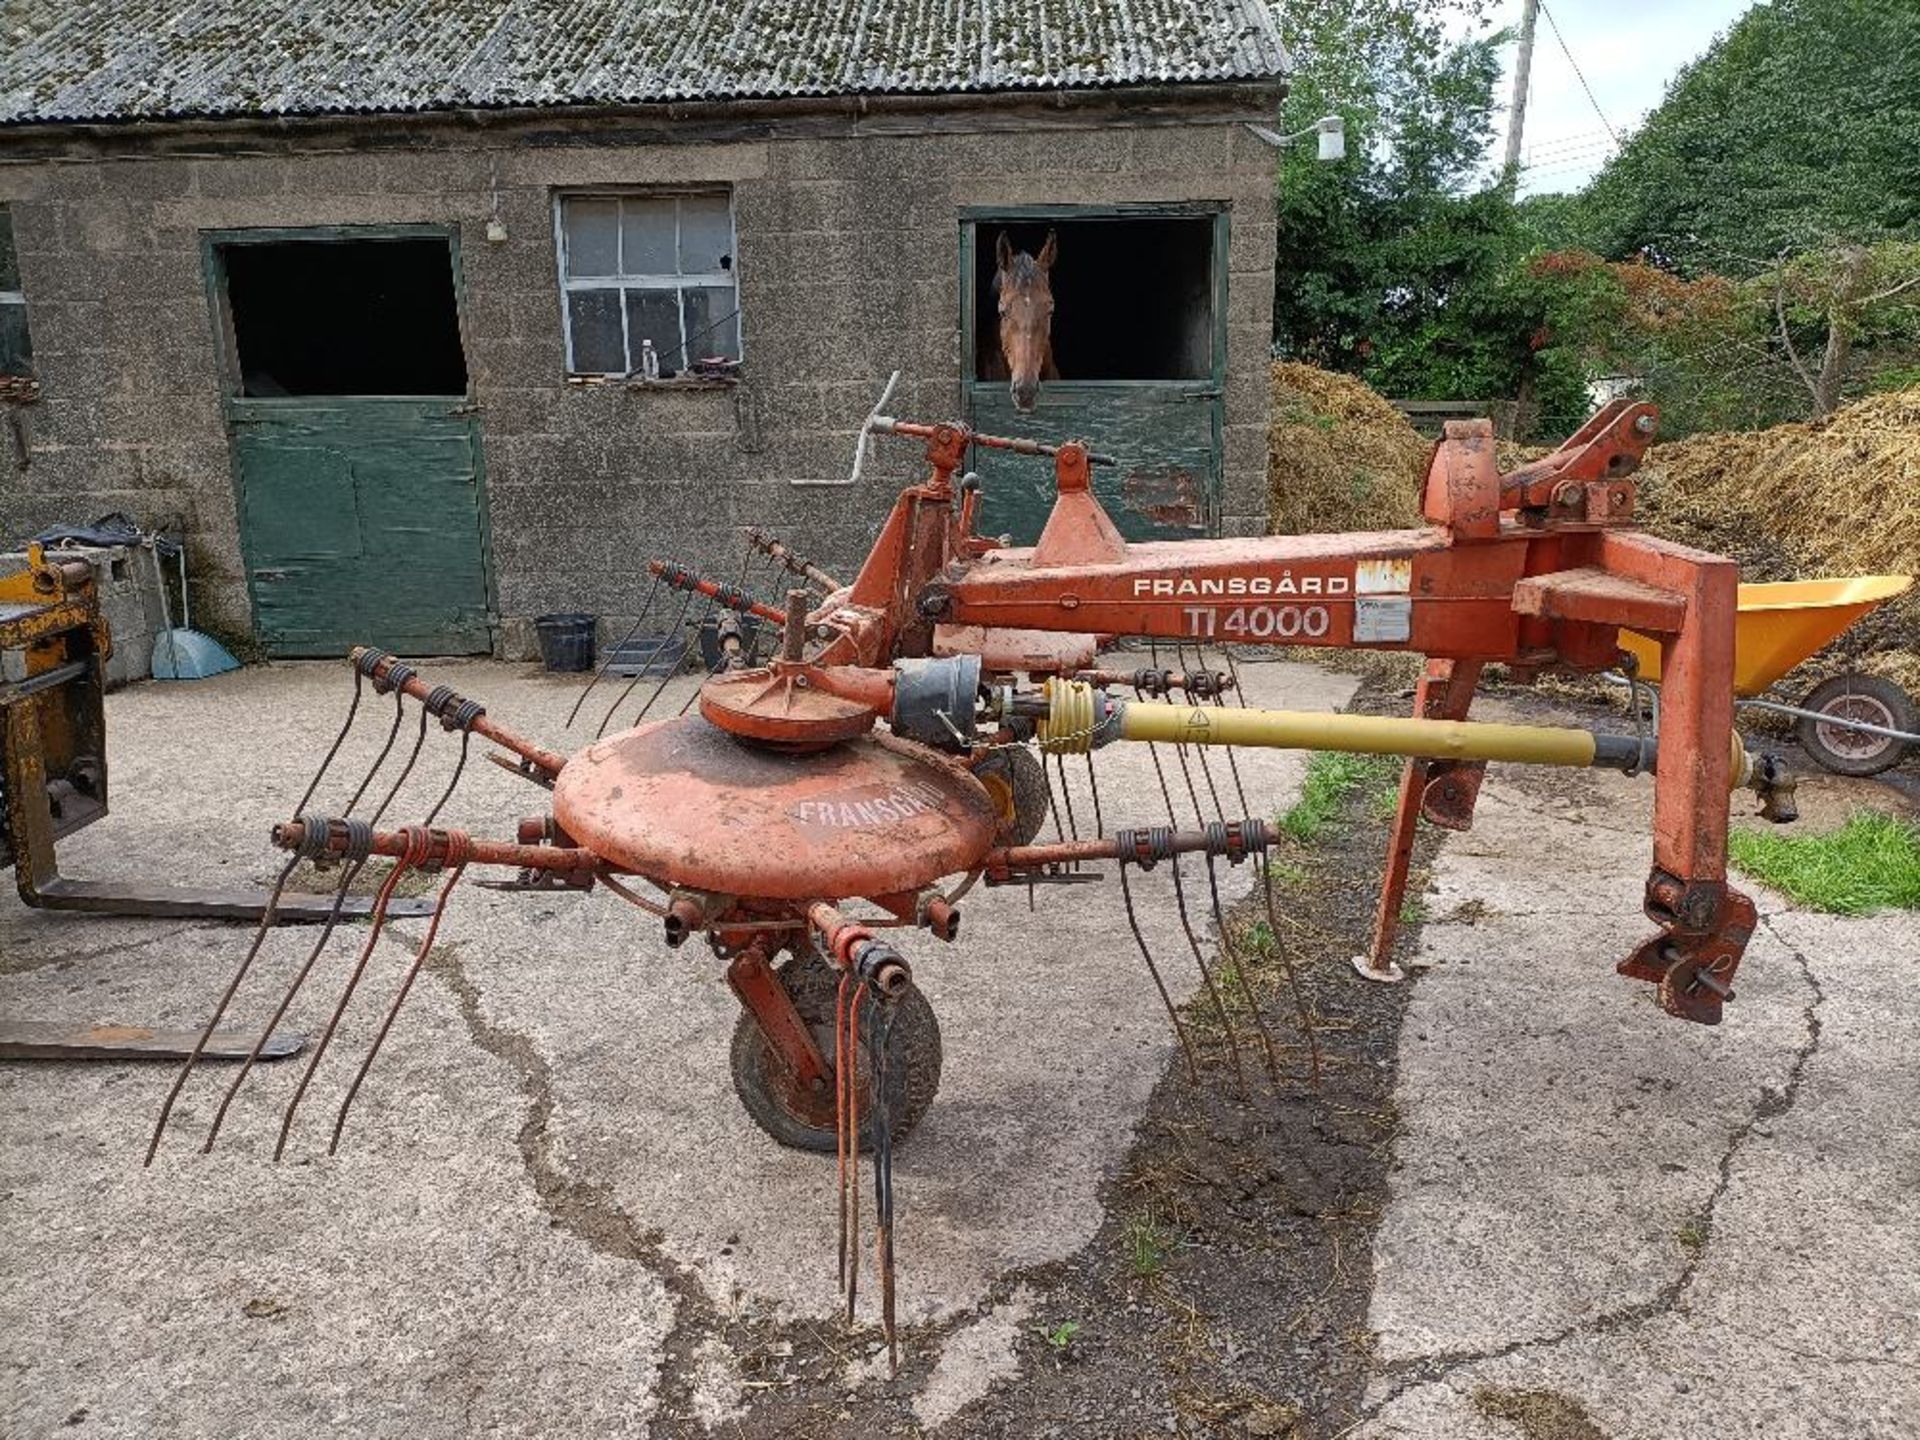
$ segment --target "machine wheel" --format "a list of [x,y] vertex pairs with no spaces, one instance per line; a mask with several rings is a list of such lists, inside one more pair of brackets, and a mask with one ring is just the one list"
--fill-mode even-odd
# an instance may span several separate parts
[[[1805,700],[1803,708],[1840,719],[1857,721],[1914,734],[1918,728],[1914,703],[1901,688],[1885,678],[1850,671],[1821,683]],[[1898,764],[1907,747],[1907,742],[1803,717],[1796,721],[1796,736],[1816,762],[1833,773],[1852,776],[1871,776]]]
[[[826,1153],[837,1152],[832,1089],[819,1096],[800,1089],[766,1040],[753,1016],[742,1010],[730,1045],[733,1084],[750,1118],[778,1142],[793,1148]],[[911,985],[895,1002],[889,1042],[889,1103],[894,1144],[904,1141],[925,1115],[938,1091],[942,1064],[941,1036],[933,1010],[919,989]],[[835,1063],[834,1020],[839,974],[824,958],[811,954],[785,962],[776,972],[829,1064]],[[858,1072],[862,1080],[860,1150],[872,1148],[872,1019],[863,1004]]]
[[1051,800],[1043,758],[1025,747],[1012,747],[996,751],[976,768],[975,775],[988,789],[1000,820],[996,838],[1001,844],[1019,846],[1031,844],[1050,814]]

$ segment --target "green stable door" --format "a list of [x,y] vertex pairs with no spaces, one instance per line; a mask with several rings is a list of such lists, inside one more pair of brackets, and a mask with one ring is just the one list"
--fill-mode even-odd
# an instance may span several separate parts
[[273,656],[336,656],[365,643],[413,656],[490,652],[493,632],[480,432],[469,389],[458,315],[457,254],[448,231],[422,229],[231,232],[209,237],[209,273],[223,330],[228,414],[242,541],[258,639]]
[[[964,212],[960,227],[967,422],[978,431],[1054,441],[1078,437],[1119,463],[1094,470],[1095,492],[1125,537],[1136,540],[1184,538],[1217,532],[1220,512],[1225,346],[1227,216],[1223,205],[1200,203],[1090,208],[1065,206]],[[1001,347],[995,285],[997,243],[1003,233],[1016,251],[1039,255],[1051,232],[1056,254],[1047,275],[1054,303],[1051,339],[1059,380],[1043,380],[1031,412],[1017,410],[1008,380],[998,372]],[[981,533],[1034,543],[1053,504],[1054,484],[1050,462],[975,446],[969,462],[982,481]]]

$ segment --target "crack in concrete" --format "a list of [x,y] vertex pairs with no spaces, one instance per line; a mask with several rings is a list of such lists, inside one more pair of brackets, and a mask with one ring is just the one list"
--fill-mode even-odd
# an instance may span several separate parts
[[111,943],[86,950],[62,951],[56,954],[8,956],[0,957],[0,974],[15,975],[32,973],[39,970],[76,964],[105,957],[128,953],[210,927],[190,922],[159,933]]
[[1369,1422],[1414,1387],[1441,1382],[1458,1369],[1531,1351],[1550,1348],[1582,1336],[1619,1334],[1673,1311],[1691,1287],[1712,1244],[1715,1211],[1731,1186],[1733,1168],[1742,1149],[1763,1123],[1789,1111],[1795,1103],[1809,1065],[1820,1044],[1822,1022],[1819,1013],[1826,996],[1805,954],[1775,930],[1772,915],[1761,915],[1758,924],[1782,946],[1799,967],[1811,994],[1802,1012],[1806,1035],[1792,1057],[1784,1086],[1777,1091],[1764,1086],[1749,1116],[1731,1131],[1718,1163],[1716,1182],[1698,1211],[1687,1223],[1697,1235],[1677,1273],[1646,1299],[1575,1322],[1547,1335],[1524,1338],[1487,1350],[1443,1351],[1382,1366],[1380,1378],[1398,1381],[1380,1399],[1360,1412],[1354,1425]]
[[609,1184],[572,1177],[556,1152],[551,1126],[556,1110],[552,1066],[527,1035],[491,1021],[484,1013],[481,993],[454,944],[436,945],[425,968],[452,994],[469,1037],[479,1049],[510,1067],[528,1107],[516,1141],[539,1205],[554,1226],[604,1256],[640,1264],[665,1288],[673,1304],[672,1321],[662,1345],[655,1399],[663,1419],[673,1422],[691,1414],[694,1374],[703,1342],[723,1329],[714,1305],[691,1270],[665,1256],[659,1230],[643,1228],[623,1209]]
[[[660,1231],[641,1227],[621,1206],[609,1185],[570,1176],[554,1150],[551,1126],[556,1109],[552,1067],[528,1036],[486,1018],[480,989],[468,973],[456,943],[436,944],[426,968],[454,997],[464,1026],[476,1047],[509,1066],[529,1107],[516,1141],[539,1204],[554,1226],[602,1254],[643,1265],[667,1290],[674,1304],[673,1322],[663,1343],[655,1394],[660,1420],[675,1433],[704,1434],[706,1428],[693,1421],[696,1376],[708,1341],[719,1339],[734,1355],[784,1338],[791,1344],[811,1340],[817,1349],[846,1362],[851,1354],[822,1337],[817,1318],[767,1324],[724,1317],[691,1268],[666,1256]],[[888,1387],[893,1399],[908,1402],[923,1386],[954,1333],[995,1311],[1049,1267],[1029,1268],[997,1277],[973,1305],[903,1331],[900,1381]],[[871,1343],[878,1327],[866,1324],[841,1339],[855,1346]],[[845,1392],[843,1382],[830,1387],[836,1399]]]

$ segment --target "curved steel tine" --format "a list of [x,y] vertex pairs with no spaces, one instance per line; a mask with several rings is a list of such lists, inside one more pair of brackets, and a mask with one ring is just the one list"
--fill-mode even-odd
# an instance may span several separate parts
[[[1179,855],[1170,858],[1180,922],[1211,1000],[1220,1019],[1243,1097],[1247,1097],[1248,1093],[1236,1030],[1232,1019],[1225,1006],[1192,925],[1186,901]],[[1196,823],[1204,827],[1206,822],[1183,745],[1176,745],[1175,749],[1195,816]],[[1175,664],[1184,670],[1185,662],[1180,647],[1176,644]],[[1178,823],[1169,797],[1169,821],[1177,828]],[[1224,938],[1224,921],[1220,927]]]
[[[336,1153],[349,1111],[401,1008],[410,993],[419,972],[430,953],[451,894],[466,869],[463,861],[454,867],[441,890],[424,937],[380,1026],[339,1108],[328,1149],[329,1154]],[[472,733],[470,726],[462,728],[460,750],[446,786],[422,822],[424,828],[430,828],[454,792],[463,775],[469,758]]]
[[300,801],[291,813],[295,816],[303,814],[338,754],[354,723],[362,698],[364,676],[357,666],[353,670],[353,691],[348,711],[340,728],[309,783]]
[[888,1348],[891,1374],[898,1374],[898,1355],[895,1300],[893,1169],[890,1090],[890,1036],[894,1013],[893,1003],[875,994],[868,1003],[875,1038],[873,1067],[876,1091],[873,1108],[876,1231],[875,1238],[876,1258],[880,1284],[883,1334]]
[[1095,834],[1096,838],[1105,838],[1105,831],[1098,783],[1096,775],[1093,749],[1084,752],[1088,780],[1094,813]]
[[338,1109],[328,1148],[328,1155],[336,1154],[350,1109],[402,1006],[408,998],[420,970],[430,954],[451,895],[465,872],[465,863],[455,866],[442,887],[425,933],[406,971],[382,1022]]
[[1222,907],[1218,888],[1214,854],[1208,852],[1204,858],[1213,913],[1222,946],[1262,1046],[1264,1063],[1271,1084],[1277,1092],[1280,1084],[1277,1059],[1272,1039],[1251,984],[1245,960],[1234,941]]
[[1209,996],[1221,1022],[1232,1060],[1238,1085],[1244,1099],[1249,1097],[1237,1034],[1231,1015],[1226,1009],[1203,951],[1191,924],[1180,866],[1180,856],[1176,854],[1169,858],[1180,922]]
[[1308,1047],[1311,1081],[1316,1088],[1320,1085],[1322,1069],[1320,1049],[1312,1014],[1300,985],[1298,973],[1280,930],[1274,898],[1272,877],[1267,862],[1261,862],[1261,878],[1269,932],[1272,936],[1275,953],[1280,962],[1295,1000],[1297,1022]]
[[[708,622],[712,620],[718,609],[717,601],[709,597],[707,608],[695,628],[696,634],[703,631]],[[700,687],[697,683],[675,715],[684,716],[699,697]],[[644,717],[652,702],[651,699],[636,719],[636,725]],[[704,672],[708,676],[719,673],[719,671],[710,669]],[[660,689],[664,690],[666,683],[663,679]],[[724,669],[724,658],[720,663]],[[660,692],[656,691],[655,699]]]
[[1073,840],[1079,840],[1077,821],[1070,788],[1065,772],[1065,754],[1056,753],[1053,757],[1060,784],[1060,792],[1066,816],[1069,836]]
[[[151,1167],[178,1098],[257,957],[268,929],[273,928],[281,896],[301,857],[290,855],[271,888],[258,925],[244,955],[165,1097],[142,1166]],[[364,674],[355,666],[353,672],[353,690],[347,714],[292,814],[303,815],[352,729],[363,698]]]
[[859,1236],[860,1214],[858,1175],[860,1088],[858,1083],[860,1008],[868,989],[867,981],[861,980],[856,987],[850,1005],[850,1052],[853,1058],[847,1066],[850,1105],[848,1122],[851,1139],[853,1184],[849,1188],[849,1267],[846,1294],[845,1322],[852,1324],[855,1314],[859,1273]]
[[569,712],[564,728],[570,729],[588,696],[608,672],[616,657],[636,636],[651,610],[653,601],[662,581],[662,576],[656,573],[634,622],[618,644],[610,649],[585,688],[580,693]]
[[386,738],[380,751],[359,784],[354,790],[342,812],[342,816],[351,816],[393,749],[404,714],[404,691],[397,689],[393,692],[395,697],[395,712]]
[[271,889],[260,920],[248,948],[187,1057],[179,1069],[165,1098],[150,1139],[143,1163],[147,1168],[152,1165],[175,1105],[201,1056],[256,959],[269,929],[273,928],[281,895],[300,859],[297,854],[289,857]]
[[[654,663],[683,631],[684,622],[692,607],[697,592],[689,590],[681,610],[673,625],[656,644],[642,663],[638,674],[632,677],[608,709],[595,732],[596,741],[603,737],[607,727]],[[677,664],[667,678],[679,668]]]
[[1117,866],[1128,924],[1162,1002],[1183,1054],[1191,1083],[1198,1084],[1197,1066],[1188,1036],[1139,925],[1127,873],[1129,861],[1123,856]]
[[367,936],[333,1010],[292,1095],[283,1110],[281,1125],[273,1156],[276,1162],[282,1158],[296,1113],[312,1080],[330,1045],[339,1023],[350,1003],[384,927],[390,902],[398,881],[414,864],[407,856],[395,861],[377,892]]
[[[1295,1004],[1297,1022],[1308,1050],[1311,1080],[1317,1089],[1321,1078],[1321,1059],[1316,1027],[1296,970],[1279,927],[1269,860],[1262,856],[1258,862],[1269,933]],[[1235,746],[1225,746],[1224,751],[1242,814],[1251,815],[1244,785],[1235,759]],[[1236,704],[1244,709],[1248,703],[1231,647],[1223,647],[1222,654],[1232,683]]]
[[[363,858],[344,864],[328,915],[305,961],[300,966],[273,1013],[231,1081],[221,1101],[203,1143],[201,1153],[210,1153],[234,1100],[257,1063],[261,1053],[289,1009],[338,924],[348,889],[366,864]],[[405,691],[395,689],[395,718],[386,742],[348,804],[346,813],[349,817],[391,751],[404,709]],[[423,707],[421,724],[410,754],[401,771],[368,822],[375,823],[393,801],[410,774],[419,755],[426,732],[426,715]]]
[[[1245,960],[1235,943],[1220,900],[1214,854],[1208,852],[1204,859],[1213,914],[1222,947],[1232,968],[1249,1015],[1261,1042],[1265,1065],[1271,1084],[1278,1090],[1279,1080],[1276,1056],[1271,1036],[1246,970]],[[1196,756],[1218,820],[1224,826],[1227,818],[1206,752],[1207,747],[1196,747]],[[1189,669],[1177,651],[1176,659],[1189,681],[1196,673],[1206,675],[1211,689],[1213,672],[1208,668],[1203,647],[1195,643],[1193,666]],[[1244,790],[1240,788],[1241,815],[1247,815]],[[1231,764],[1233,746],[1224,747]],[[1240,784],[1236,766],[1233,771],[1236,787]],[[1190,685],[1187,694],[1192,698]]]
[[846,1038],[847,1003],[850,991],[850,972],[844,969],[840,973],[836,993],[835,1018],[835,1055],[837,1179],[838,1287],[843,1294],[847,1284],[848,1251],[847,1240],[848,1140],[846,1126],[847,1104],[847,1066],[844,1060],[849,1053]]

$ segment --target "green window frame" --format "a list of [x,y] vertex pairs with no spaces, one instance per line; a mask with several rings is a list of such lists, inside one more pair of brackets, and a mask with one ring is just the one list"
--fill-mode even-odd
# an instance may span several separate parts
[[0,204],[0,376],[31,376],[33,372],[27,305],[19,272],[11,212],[7,206]]

